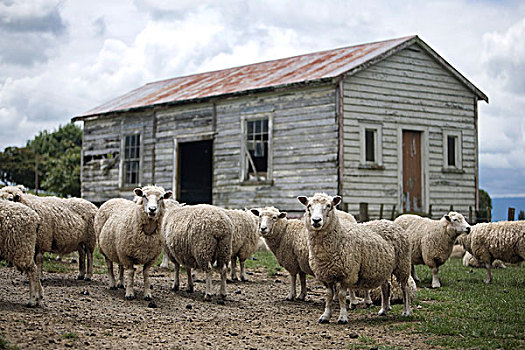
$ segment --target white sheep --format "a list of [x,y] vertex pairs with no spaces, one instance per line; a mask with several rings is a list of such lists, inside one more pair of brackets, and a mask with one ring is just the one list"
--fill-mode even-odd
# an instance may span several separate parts
[[319,319],[319,323],[328,323],[331,316],[331,310],[334,290],[339,287],[338,297],[340,308],[338,323],[344,324],[348,322],[348,317],[346,305],[346,292],[348,288],[357,289],[371,289],[381,286],[382,296],[381,309],[378,315],[385,315],[390,308],[390,294],[388,282],[392,274],[396,276],[402,287],[404,304],[402,316],[410,315],[410,302],[408,292],[407,283],[410,273],[410,266],[402,261],[398,261],[396,257],[404,255],[401,251],[397,251],[394,242],[404,245],[401,249],[408,255],[410,247],[406,236],[401,228],[396,225],[397,229],[384,235],[388,240],[377,234],[369,227],[352,223],[342,222],[335,213],[334,207],[342,201],[340,196],[332,197],[322,193],[317,193],[312,197],[299,196],[298,200],[307,208],[303,220],[308,232],[309,258],[310,265],[317,279],[326,286],[325,311]]
[[[439,288],[441,284],[438,277],[439,267],[445,263],[450,257],[456,238],[462,233],[466,233],[470,232],[470,226],[462,215],[456,212],[450,212],[438,220],[434,220],[427,218],[416,218],[412,215],[410,216],[411,224],[406,228],[406,232],[410,238],[412,248],[411,261],[412,265],[411,269],[413,278],[417,282],[419,281],[414,266],[419,264],[423,264],[429,267],[432,272],[432,288]],[[402,215],[393,222],[400,223],[406,215]]]
[[[403,302],[403,295],[401,287],[394,275],[389,283],[390,283],[390,300],[391,304]],[[370,298],[370,303],[379,305],[381,301],[381,288],[379,287],[369,291],[368,297]],[[416,294],[417,290],[417,286],[413,278],[410,276],[407,283],[408,287],[408,293],[410,300],[413,300]],[[360,291],[356,293],[358,297],[365,299],[366,295]],[[359,299],[359,301],[356,306],[361,303]],[[363,303],[367,303],[364,299]]]
[[471,232],[466,235],[461,235],[457,240],[462,244],[466,251],[470,253],[486,267],[487,271],[487,276],[484,283],[491,283],[492,279],[491,268],[495,258],[508,263],[517,263],[525,260],[525,221],[500,221],[502,222],[479,223],[473,226]]
[[[485,267],[485,264],[480,261],[473,256],[472,254],[467,251],[463,254],[462,261],[463,266],[467,266],[479,268]],[[506,268],[506,265],[499,259],[497,259],[493,261],[492,266],[494,268]],[[459,240],[462,236],[462,235],[458,237]]]
[[0,199],[0,260],[5,260],[11,263],[20,271],[27,275],[29,282],[29,287],[30,297],[27,306],[34,307],[40,304],[43,297],[43,290],[39,278],[37,268],[34,261],[36,243],[37,239],[37,232],[40,220],[38,214],[33,210],[22,204]]
[[306,275],[309,274],[313,276],[314,274],[309,264],[307,232],[302,222],[297,219],[286,219],[287,213],[281,212],[277,209],[273,207],[267,207],[260,209],[255,208],[250,211],[257,217],[259,217],[259,233],[264,239],[267,245],[275,256],[279,264],[289,272],[291,280],[290,283],[290,290],[286,300],[294,300],[296,296],[296,283],[297,273],[299,276],[301,290],[297,300],[305,300],[307,294],[306,283]]
[[135,270],[134,265],[143,265],[144,289],[144,300],[152,300],[151,284],[149,276],[149,270],[162,250],[164,239],[161,229],[161,224],[165,210],[164,200],[171,198],[172,192],[157,186],[145,186],[134,190],[135,195],[141,198],[137,202],[118,198],[107,201],[100,207],[95,218],[95,228],[100,252],[104,255],[108,269],[108,273],[110,280],[110,288],[115,290],[116,286],[113,270],[113,263],[119,264],[119,272],[120,286],[125,275],[125,298],[131,300],[135,298],[134,289],[134,276]]
[[233,225],[225,210],[215,206],[204,204],[185,206],[179,209],[168,211],[164,217],[163,228],[168,256],[175,265],[175,275],[172,290],[179,290],[179,276],[180,264],[185,267],[187,274],[187,292],[193,292],[194,288],[193,284],[192,269],[203,270],[206,274],[206,289],[204,299],[211,300],[211,287],[212,281],[211,277],[213,264],[216,263],[217,270],[220,272],[221,278],[219,293],[219,298],[226,298],[226,284],[227,264],[231,257]]
[[226,213],[232,222],[233,226],[232,239],[231,262],[231,279],[235,281],[237,280],[236,267],[236,261],[239,260],[240,272],[240,281],[247,281],[245,270],[245,261],[256,251],[259,237],[258,232],[258,226],[257,219],[247,210],[227,209]]
[[[51,252],[61,255],[69,254],[74,251],[79,251],[79,270],[78,279],[91,280],[93,271],[93,256],[96,240],[93,223],[97,209],[95,205],[88,201],[78,198],[65,199],[56,197],[39,197],[25,192],[18,186],[7,186],[0,189],[0,198],[2,198],[21,203],[36,211],[40,218],[41,222],[37,237],[37,248],[35,257],[39,275],[42,276],[43,252]],[[86,257],[87,259],[87,273],[86,270]]]
[[[307,294],[306,281],[306,275],[314,275],[309,263],[309,259],[307,231],[302,221],[297,219],[287,219],[287,212],[280,212],[277,208],[271,207],[266,207],[261,209],[254,208],[250,211],[257,217],[259,217],[259,233],[275,256],[279,264],[289,272],[291,278],[289,295],[288,293],[286,300],[294,300],[296,297],[296,279],[298,274],[299,276],[301,290],[297,300],[305,300]],[[356,223],[355,219],[352,215],[336,209],[337,214],[341,220],[345,220]],[[356,299],[351,297],[352,302]]]

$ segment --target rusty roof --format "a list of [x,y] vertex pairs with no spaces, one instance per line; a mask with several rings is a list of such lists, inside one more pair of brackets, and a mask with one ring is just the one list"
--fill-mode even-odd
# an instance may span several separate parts
[[73,121],[80,120],[108,113],[127,111],[135,109],[173,103],[190,101],[285,86],[334,78],[360,70],[416,42],[430,53],[467,85],[482,99],[488,101],[487,97],[446,62],[417,36],[409,36],[401,38],[346,47],[242,66],[180,77],[149,83],[75,117]]

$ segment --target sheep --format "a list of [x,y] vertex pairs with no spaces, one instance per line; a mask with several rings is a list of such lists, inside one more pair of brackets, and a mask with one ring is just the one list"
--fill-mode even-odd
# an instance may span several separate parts
[[38,274],[38,271],[34,260],[38,229],[40,221],[38,214],[33,210],[22,204],[0,199],[0,260],[4,259],[8,262],[14,264],[17,269],[27,275],[29,282],[29,290],[30,296],[27,306],[32,307],[39,306],[43,297],[43,291]]
[[[77,278],[81,280],[91,280],[93,271],[93,256],[96,240],[93,223],[97,209],[95,205],[86,200],[78,198],[39,197],[25,192],[18,186],[7,186],[0,189],[0,198],[2,198],[21,203],[36,211],[42,221],[37,236],[35,258],[40,278],[42,274],[43,252],[51,252],[61,255],[69,254],[74,251],[79,251],[79,272]],[[87,272],[86,269],[86,257],[87,259]]]
[[302,222],[297,219],[286,219],[287,213],[281,212],[277,209],[273,207],[266,207],[261,209],[255,208],[251,209],[252,214],[259,218],[259,233],[275,256],[279,264],[289,272],[291,279],[290,290],[286,300],[294,300],[296,296],[296,278],[298,273],[299,275],[301,290],[297,300],[305,300],[307,294],[306,283],[306,275],[309,274],[313,276],[314,274],[309,264],[307,232]]
[[[401,284],[403,295],[403,316],[410,316],[410,308],[407,284],[410,273],[410,265],[407,261],[409,256],[403,257],[403,250],[407,255],[410,249],[408,238],[400,227],[396,225],[397,229],[383,234],[387,239],[375,233],[369,226],[352,223],[344,222],[336,215],[334,209],[341,201],[341,197],[337,195],[333,197],[323,193],[316,193],[313,197],[299,196],[298,200],[306,207],[303,223],[308,231],[309,263],[316,278],[326,286],[325,310],[319,319],[319,323],[328,323],[331,316],[331,309],[335,287],[339,286],[338,296],[340,308],[338,323],[345,324],[349,321],[346,306],[346,292],[348,288],[357,289],[371,289],[381,286],[382,301],[379,315],[385,315],[390,308],[390,294],[388,281],[393,273]],[[394,226],[385,223],[385,228]],[[397,261],[399,255],[404,261]],[[402,249],[398,252],[398,243]]]
[[[441,285],[438,275],[439,267],[445,263],[451,255],[454,243],[457,237],[462,233],[466,233],[470,232],[470,226],[466,221],[464,217],[459,213],[451,211],[439,220],[434,220],[427,218],[416,219],[411,216],[412,223],[407,227],[406,232],[410,238],[412,248],[411,261],[411,274],[415,281],[419,282],[414,266],[419,264],[423,264],[429,267],[432,272],[432,288],[439,288]],[[406,215],[402,215],[393,222],[397,223],[404,220]]]
[[[403,296],[402,292],[401,287],[395,276],[392,276],[390,283],[391,294],[390,301],[392,304],[397,303],[403,303]],[[369,291],[370,303],[379,305],[381,301],[381,288],[379,287]],[[417,290],[417,286],[412,276],[409,276],[408,283],[408,294],[411,301],[416,295]],[[359,297],[366,298],[366,294],[360,292],[356,294]],[[364,300],[362,301],[365,303],[367,302]]]
[[[166,206],[166,211],[179,208],[185,205],[185,203],[180,203],[176,200],[172,198],[165,202]],[[167,253],[166,247],[164,245],[163,250],[163,258],[161,263],[159,267],[164,269],[168,269],[169,267],[169,259]],[[137,200],[137,198],[134,199]]]
[[[478,268],[485,267],[485,264],[482,263],[477,259],[470,253],[469,252],[465,252],[463,256],[462,261],[463,266],[469,266]],[[506,265],[499,259],[497,259],[493,261],[492,266],[494,268],[506,268]],[[459,239],[461,236],[457,238]]]
[[180,264],[185,267],[187,274],[187,291],[192,293],[194,289],[191,269],[203,270],[206,274],[206,287],[204,300],[211,300],[211,274],[214,261],[221,277],[219,292],[219,297],[223,299],[226,297],[226,284],[227,264],[231,257],[233,224],[224,209],[205,204],[185,206],[179,209],[168,211],[164,217],[163,228],[168,256],[175,265],[175,274],[172,289],[175,291],[179,290],[179,276]]
[[[305,300],[307,294],[306,283],[306,274],[314,275],[309,263],[307,232],[301,220],[295,219],[287,219],[287,212],[280,212],[277,208],[271,207],[266,207],[261,209],[255,208],[251,209],[252,214],[259,218],[259,233],[275,256],[279,264],[289,272],[291,278],[290,291],[285,300],[295,300],[296,296],[296,278],[298,273],[299,275],[301,290],[297,300]],[[336,209],[337,214],[341,220],[347,220],[351,222],[357,222],[352,215]],[[351,297],[351,301],[356,299]]]
[[250,211],[231,209],[227,209],[226,213],[230,219],[233,225],[231,259],[231,280],[237,281],[236,266],[237,257],[239,259],[240,271],[240,281],[248,281],[245,272],[245,262],[256,250],[259,237],[258,232],[258,224],[256,218],[252,215]]
[[487,270],[487,276],[484,283],[492,283],[491,267],[495,259],[499,259],[504,262],[511,263],[517,263],[525,260],[525,221],[500,221],[502,222],[480,223],[473,226],[469,234],[465,235],[461,235],[458,239],[465,249],[483,264],[484,264]]
[[[154,186],[145,186],[141,188],[135,188],[134,192],[141,200],[133,201],[119,198],[111,199],[103,204],[99,209],[95,218],[95,228],[100,251],[105,258],[108,269],[110,289],[114,289],[123,284],[125,276],[125,299],[130,300],[135,299],[134,288],[134,276],[135,270],[134,265],[143,264],[144,290],[144,300],[152,300],[151,284],[149,276],[149,270],[162,250],[164,239],[161,229],[161,224],[165,210],[164,200],[168,199],[172,196],[172,191],[165,191],[162,187]],[[113,263],[119,264],[119,272],[120,284],[116,286],[113,270]]]

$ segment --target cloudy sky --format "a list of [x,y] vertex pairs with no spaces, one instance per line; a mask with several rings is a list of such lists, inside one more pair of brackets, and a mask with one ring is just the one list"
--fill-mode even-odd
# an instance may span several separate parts
[[356,1],[334,0],[258,0],[174,1],[162,0],[106,1],[0,0],[0,151],[9,146],[22,146],[42,129],[54,130],[68,122],[74,116],[151,81],[219,69],[322,50],[416,34],[420,37],[488,96],[491,103],[479,102],[480,185],[494,197],[517,194],[525,195],[525,2],[521,0],[456,0],[403,0],[399,1],[381,0]]

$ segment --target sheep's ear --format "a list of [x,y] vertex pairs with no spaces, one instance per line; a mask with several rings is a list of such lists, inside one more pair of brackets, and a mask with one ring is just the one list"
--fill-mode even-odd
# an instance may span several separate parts
[[308,198],[305,196],[298,196],[297,198],[299,202],[303,204],[305,206],[307,206],[308,202]]
[[20,202],[21,198],[22,197],[18,194],[16,194],[15,196],[14,194],[13,201],[16,202]]
[[337,195],[333,197],[332,202],[332,203],[334,207],[341,203],[342,197],[338,195]]
[[137,196],[141,197],[143,196],[143,192],[141,188],[136,188],[135,187],[134,192]]
[[172,197],[173,192],[172,191],[168,191],[164,194],[163,198],[166,199],[168,199]]
[[281,212],[278,216],[279,219],[282,219],[286,217],[287,215],[287,213],[285,212]]
[[250,212],[254,215],[258,217],[259,217],[260,214],[258,209],[256,208],[252,208],[251,210],[250,208]]

